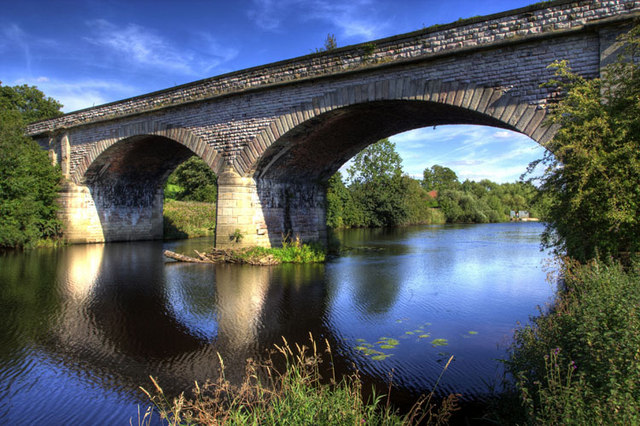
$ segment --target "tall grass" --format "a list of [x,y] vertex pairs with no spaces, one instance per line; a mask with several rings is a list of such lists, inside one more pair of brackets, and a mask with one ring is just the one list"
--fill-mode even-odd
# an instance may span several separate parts
[[640,424],[640,264],[636,263],[626,270],[620,264],[597,261],[584,265],[567,259],[561,268],[566,289],[559,295],[553,310],[532,319],[532,324],[517,331],[507,368],[516,380],[516,391],[521,404],[520,422],[530,424]]
[[[186,424],[244,424],[335,425],[384,425],[445,424],[455,409],[455,396],[449,396],[438,406],[432,401],[433,393],[418,401],[407,415],[399,415],[382,395],[373,395],[368,401],[362,398],[362,383],[357,373],[340,378],[336,378],[334,370],[330,369],[330,377],[322,377],[320,365],[326,357],[332,365],[332,355],[329,343],[325,341],[324,354],[320,353],[314,339],[310,338],[310,346],[296,345],[292,348],[284,339],[283,345],[275,347],[274,354],[284,359],[286,366],[281,372],[271,358],[260,364],[253,361],[248,363],[244,381],[238,386],[232,385],[224,376],[224,361],[220,358],[221,371],[217,382],[208,382],[201,386],[196,383],[191,399],[182,395],[170,400],[156,381],[151,377],[155,390],[151,391],[143,390],[149,397],[164,423],[171,425]],[[151,424],[152,410],[148,409],[140,423]]]
[[215,231],[216,215],[216,205],[212,203],[189,201],[181,201],[165,199],[163,212],[164,226],[164,239],[175,239],[200,237],[214,235]]

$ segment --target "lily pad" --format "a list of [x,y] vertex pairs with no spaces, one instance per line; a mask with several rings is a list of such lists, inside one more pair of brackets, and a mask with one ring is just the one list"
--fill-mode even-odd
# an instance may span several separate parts
[[479,333],[476,331],[468,331],[468,334],[473,335],[475,335]]
[[430,334],[422,334],[418,336],[421,340],[422,339],[430,337]]
[[444,346],[448,345],[448,343],[447,339],[443,339],[441,338],[439,339],[435,339],[430,343],[434,346]]
[[394,346],[399,345],[399,341],[395,339],[391,338],[388,338],[386,342],[388,345],[392,345]]
[[385,359],[391,356],[391,354],[383,354],[381,355],[377,355],[372,357],[371,359],[373,360],[380,361]]
[[386,344],[380,346],[381,349],[393,349],[397,346]]
[[406,331],[405,334],[409,335],[413,335],[415,333],[412,331]]
[[362,343],[360,342],[366,342],[366,340],[361,338],[357,339],[356,338],[356,342]]

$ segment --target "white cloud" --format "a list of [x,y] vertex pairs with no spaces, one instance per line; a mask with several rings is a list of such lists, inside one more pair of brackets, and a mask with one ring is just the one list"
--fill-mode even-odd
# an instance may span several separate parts
[[215,42],[212,36],[202,32],[199,37],[203,39],[202,45],[207,46],[206,50],[200,54],[191,49],[178,46],[147,28],[131,23],[124,26],[119,26],[105,20],[96,20],[88,23],[92,28],[93,35],[85,39],[92,44],[106,49],[116,54],[119,60],[125,60],[138,66],[151,67],[181,74],[202,76],[219,65],[236,57],[239,52],[235,49],[221,46]]
[[513,136],[513,132],[502,130],[494,133],[493,136],[495,138],[501,139],[505,139],[512,138]]
[[31,48],[28,40],[29,38],[27,34],[16,24],[9,24],[4,26],[3,27],[0,39],[0,52],[7,51],[13,49],[18,48],[24,56],[27,70],[31,70]]
[[25,84],[35,85],[48,96],[59,101],[63,104],[63,112],[69,112],[98,105],[139,94],[140,90],[134,87],[115,82],[103,80],[95,80],[89,79],[70,82],[53,79],[44,76],[33,79],[18,79],[12,84],[17,85]]
[[293,17],[301,21],[316,20],[327,22],[332,26],[338,29],[339,36],[349,39],[369,40],[379,37],[382,31],[389,24],[383,19],[375,18],[375,7],[371,0],[354,0],[347,2],[333,2],[326,0],[283,0],[279,1],[271,0],[253,0],[254,6],[248,13],[249,18],[260,28],[270,31],[278,31],[285,20]]
[[515,182],[525,170],[528,164],[535,159],[542,157],[544,149],[528,137],[519,133],[483,126],[454,125],[456,126],[442,126],[417,129],[397,135],[390,138],[396,145],[397,149],[404,161],[404,171],[411,175],[421,175],[421,171],[435,164],[449,167],[455,171],[461,181],[468,179],[473,180],[490,179],[497,182]]

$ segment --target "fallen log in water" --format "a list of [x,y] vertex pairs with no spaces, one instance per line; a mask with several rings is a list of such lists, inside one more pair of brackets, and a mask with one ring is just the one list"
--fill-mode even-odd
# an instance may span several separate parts
[[210,253],[202,253],[196,250],[194,250],[198,257],[197,258],[178,253],[168,250],[163,251],[164,256],[180,262],[199,263],[233,263],[257,265],[275,265],[281,263],[271,255],[261,256],[263,257],[253,256],[246,256],[248,249],[234,250],[230,250],[214,249],[214,251]]
[[188,256],[170,251],[171,250],[165,250],[163,253],[165,257],[167,257],[181,262],[202,263],[213,263],[212,261],[208,260],[199,259]]

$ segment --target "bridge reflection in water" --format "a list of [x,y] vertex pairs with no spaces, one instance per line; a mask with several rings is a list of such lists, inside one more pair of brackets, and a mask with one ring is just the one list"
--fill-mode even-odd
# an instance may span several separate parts
[[[184,253],[207,250],[213,241],[189,241],[173,243],[143,242],[70,246],[57,250],[0,256],[0,322],[0,423],[15,423],[27,412],[33,413],[33,423],[87,423],[86,414],[109,423],[126,423],[140,405],[149,403],[138,386],[151,386],[148,375],[156,376],[166,393],[175,395],[219,374],[218,352],[225,361],[227,379],[240,380],[248,358],[259,359],[285,336],[290,343],[307,343],[310,331],[318,341],[328,340],[333,348],[333,363],[339,375],[359,369],[369,390],[371,384],[386,392],[389,373],[394,372],[394,402],[411,401],[432,388],[447,353],[457,357],[439,386],[442,392],[462,393],[467,400],[482,398],[499,367],[494,360],[505,353],[495,345],[509,337],[517,320],[525,321],[552,293],[539,264],[544,255],[537,250],[541,225],[532,222],[469,226],[422,227],[372,231],[354,230],[340,236],[351,250],[323,265],[283,265],[272,267],[167,263],[161,254],[165,248]],[[357,349],[363,341],[390,355],[383,361],[372,360]],[[379,348],[376,343],[383,336],[396,339],[400,344],[392,349]],[[435,347],[429,342],[436,338],[448,339],[446,347]],[[431,335],[429,339],[418,337],[417,330]]]

